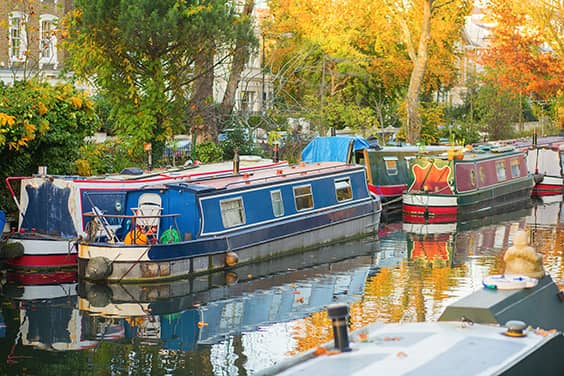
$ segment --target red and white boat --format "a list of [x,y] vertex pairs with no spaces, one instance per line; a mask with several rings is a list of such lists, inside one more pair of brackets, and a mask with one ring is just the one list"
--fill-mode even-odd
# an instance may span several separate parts
[[530,171],[541,175],[542,179],[535,186],[533,190],[533,195],[539,196],[558,195],[564,194],[564,141],[545,145],[541,145],[531,146],[527,152],[527,166]]
[[[193,166],[187,169],[179,169],[141,175],[115,175],[98,178],[87,178],[75,176],[50,176],[45,174],[28,177],[8,177],[6,183],[19,210],[18,226],[5,235],[8,241],[3,251],[6,263],[9,267],[21,269],[36,268],[74,268],[77,264],[77,254],[76,241],[87,234],[87,223],[93,218],[83,214],[92,212],[94,208],[111,215],[126,215],[131,213],[124,213],[126,192],[150,185],[156,185],[184,180],[190,181],[217,175],[233,174],[233,162],[218,163]],[[239,163],[239,172],[244,173],[287,165],[286,161],[276,162],[262,158],[241,156]],[[14,187],[19,182],[19,199]]]
[[418,157],[411,162],[412,178],[408,190],[403,195],[403,214],[405,222],[448,222],[485,216],[489,213],[500,208],[528,203],[534,183],[533,176],[527,170],[525,154],[511,147],[502,147],[489,150],[485,148],[476,148],[471,151],[454,150],[442,157]]

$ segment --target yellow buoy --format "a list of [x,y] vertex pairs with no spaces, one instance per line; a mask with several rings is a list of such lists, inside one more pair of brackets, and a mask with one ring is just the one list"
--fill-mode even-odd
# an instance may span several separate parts
[[238,262],[238,255],[234,252],[228,252],[225,257],[225,264],[228,266],[232,266],[237,264]]

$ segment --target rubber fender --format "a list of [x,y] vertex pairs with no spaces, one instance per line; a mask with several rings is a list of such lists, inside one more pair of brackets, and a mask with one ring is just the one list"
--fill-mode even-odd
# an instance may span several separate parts
[[88,261],[85,272],[86,279],[97,281],[106,279],[112,272],[112,264],[110,260],[105,257],[94,257]]
[[24,247],[22,243],[18,242],[13,242],[9,243],[0,243],[0,258],[12,259],[13,258],[22,257],[24,254]]

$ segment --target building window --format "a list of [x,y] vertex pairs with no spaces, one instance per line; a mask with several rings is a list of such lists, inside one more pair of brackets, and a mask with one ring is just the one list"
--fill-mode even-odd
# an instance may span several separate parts
[[25,26],[27,18],[25,14],[21,12],[11,12],[9,18],[9,57],[11,62],[21,62],[25,61],[27,48],[27,36]]
[[255,92],[251,91],[241,91],[241,104],[240,108],[241,112],[247,113],[252,111],[254,109],[255,97]]
[[271,191],[271,201],[272,205],[273,213],[275,217],[279,217],[284,215],[284,207],[283,205],[281,191],[279,190],[275,190],[277,191]]
[[505,161],[497,161],[496,164],[496,169],[497,177],[498,181],[502,181],[506,179],[506,172]]
[[510,164],[512,177],[519,177],[520,175],[520,164],[518,159],[511,159]]
[[396,175],[398,174],[398,170],[397,166],[398,160],[396,157],[384,157],[384,161],[386,169],[387,174],[390,175]]
[[311,187],[310,185],[303,185],[305,186],[294,187],[294,195],[296,207],[297,211],[305,210],[313,208],[313,199]]
[[223,224],[225,228],[237,226],[246,223],[245,214],[242,198],[237,198],[233,199],[225,200],[220,201],[221,215]]
[[57,16],[49,15],[41,15],[40,18],[40,42],[39,40],[40,65],[45,64],[58,64],[57,55],[57,40],[55,31],[57,26],[58,20]]
[[344,201],[352,199],[352,189],[350,181],[350,178],[347,178],[343,179],[335,180],[335,185],[336,195],[337,201]]

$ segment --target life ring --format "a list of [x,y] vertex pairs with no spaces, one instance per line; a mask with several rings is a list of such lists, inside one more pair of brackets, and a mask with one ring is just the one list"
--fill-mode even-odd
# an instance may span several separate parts
[[492,275],[483,279],[483,285],[485,288],[494,289],[507,290],[529,288],[535,287],[538,283],[538,279],[525,276],[521,275]]

